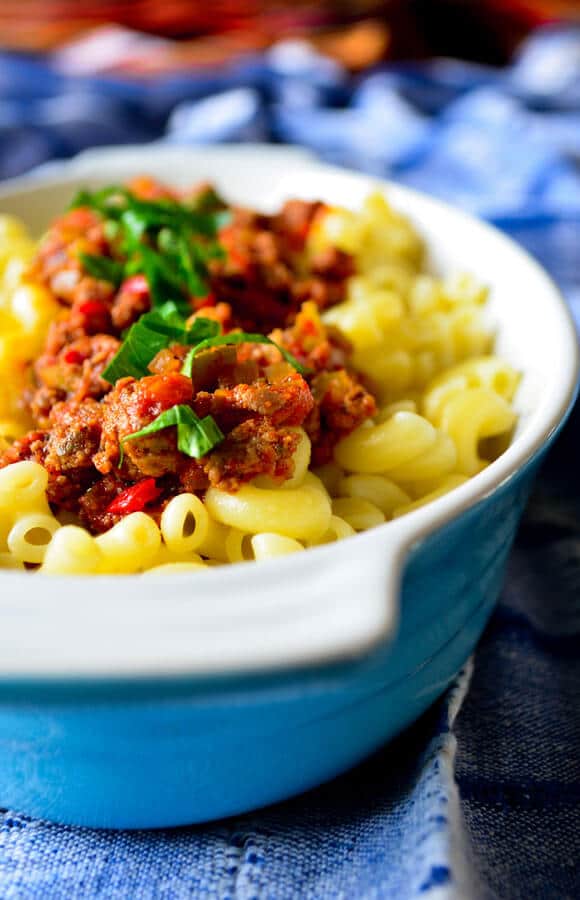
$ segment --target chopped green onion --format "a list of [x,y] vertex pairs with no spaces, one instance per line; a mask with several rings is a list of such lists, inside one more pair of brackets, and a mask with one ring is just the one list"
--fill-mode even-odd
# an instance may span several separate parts
[[178,450],[190,457],[198,459],[205,455],[224,439],[224,435],[213,418],[208,415],[201,420],[189,406],[179,404],[162,413],[146,426],[140,430],[123,438],[121,442],[121,447],[124,442],[149,435],[173,426],[177,426],[177,442]]

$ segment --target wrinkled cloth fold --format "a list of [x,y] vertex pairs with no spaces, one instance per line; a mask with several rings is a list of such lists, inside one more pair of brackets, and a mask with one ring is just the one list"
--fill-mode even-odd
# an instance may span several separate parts
[[[13,810],[0,813],[0,897],[5,898],[158,898],[324,898],[520,898],[546,900],[580,897],[580,482],[578,477],[579,409],[575,410],[541,475],[514,548],[501,600],[475,655],[450,692],[409,731],[352,772],[304,796],[272,808],[225,822],[165,832],[115,833],[68,828],[30,819]],[[60,74],[57,61],[0,55],[0,177],[15,175],[49,159],[69,156],[88,146],[163,139],[180,143],[269,140],[301,144],[327,159],[425,190],[489,218],[536,255],[558,281],[580,325],[580,29],[547,28],[532,36],[509,68],[501,71],[451,60],[385,67],[352,82],[337,66],[298,43],[281,44],[262,57],[241,61],[228,70],[143,83]]]

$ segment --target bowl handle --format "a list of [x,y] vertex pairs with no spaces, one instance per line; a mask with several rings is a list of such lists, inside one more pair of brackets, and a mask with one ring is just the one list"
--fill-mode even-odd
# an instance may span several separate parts
[[[399,611],[399,588],[407,551],[417,532],[402,521],[354,536],[340,545],[335,543],[303,553],[251,565],[240,564],[195,573],[195,580],[185,575],[137,577],[45,577],[40,594],[30,592],[30,575],[12,572],[1,576],[0,609],[4,624],[0,636],[0,678],[23,676],[127,677],[159,675],[201,676],[316,666],[360,658],[376,646],[391,641],[396,633]],[[34,654],[23,654],[21,647],[34,647]]]

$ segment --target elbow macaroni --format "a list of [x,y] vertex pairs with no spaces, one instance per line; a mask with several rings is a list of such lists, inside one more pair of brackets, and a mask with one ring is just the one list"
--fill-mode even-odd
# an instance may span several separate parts
[[[263,477],[231,494],[210,487],[203,501],[192,493],[177,495],[165,507],[158,523],[144,513],[129,514],[106,533],[94,537],[76,524],[55,519],[46,498],[47,472],[35,462],[20,462],[0,470],[0,569],[36,568],[47,574],[191,573],[225,563],[275,558],[341,539],[403,515],[457,487],[488,464],[485,454],[496,440],[498,448],[509,440],[517,418],[511,406],[519,381],[519,373],[492,353],[493,335],[483,322],[486,289],[466,273],[443,279],[424,273],[424,244],[409,222],[393,210],[379,193],[368,198],[360,214],[333,207],[317,217],[308,237],[307,253],[313,255],[332,244],[354,255],[358,274],[349,280],[345,301],[323,312],[324,323],[338,327],[353,342],[353,366],[367,379],[381,406],[376,416],[337,443],[332,462],[310,471],[311,441],[301,428],[293,476],[280,487]],[[0,215],[0,382],[13,388],[0,394],[0,452],[30,424],[15,401],[23,386],[27,363],[41,350],[48,324],[59,315],[59,305],[43,287],[26,281],[26,269],[35,247],[18,220]]]
[[26,281],[26,270],[36,247],[19,221],[9,216],[0,216],[0,384],[10,384],[12,390],[0,392],[0,451],[3,441],[26,432],[30,423],[18,406],[18,398],[25,383],[26,364],[41,350],[48,325],[59,315],[60,307],[44,287]]
[[298,540],[316,539],[327,530],[332,512],[330,498],[326,490],[318,478],[311,473],[307,473],[301,486],[284,490],[278,489],[261,488],[251,484],[242,486],[235,494],[211,488],[207,491],[205,501],[210,515],[220,523],[250,534],[272,532]]

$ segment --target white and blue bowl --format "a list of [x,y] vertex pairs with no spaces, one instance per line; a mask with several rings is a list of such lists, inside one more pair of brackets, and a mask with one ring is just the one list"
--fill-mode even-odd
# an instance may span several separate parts
[[[545,272],[524,252],[496,230],[425,196],[386,183],[383,187],[395,205],[410,216],[427,241],[434,270],[466,269],[491,286],[491,317],[498,327],[497,352],[524,373],[517,399],[519,424],[512,444],[500,458],[462,487],[406,516],[340,543],[279,560],[207,570],[192,576],[54,577],[0,571],[0,806],[64,823],[113,828],[163,827],[203,821],[246,811],[306,790],[352,766],[415,720],[447,687],[476,644],[500,590],[507,556],[536,470],[573,403],[577,374],[577,340],[565,304]],[[4,185],[0,194],[0,211],[20,215],[36,232],[59,213],[78,185],[116,181],[144,171],[180,185],[209,177],[231,200],[273,209],[287,196],[317,197],[336,204],[357,205],[377,183],[365,177],[322,165],[295,149],[244,146],[195,150],[154,147],[96,151]]]

